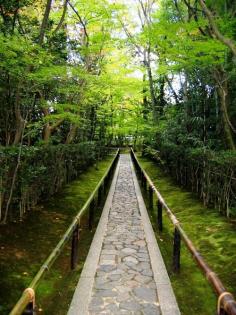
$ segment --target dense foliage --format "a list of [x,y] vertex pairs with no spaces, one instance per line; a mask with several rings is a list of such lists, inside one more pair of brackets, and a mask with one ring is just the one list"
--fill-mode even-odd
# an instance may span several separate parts
[[235,175],[236,164],[235,141],[236,128],[235,93],[236,88],[235,81],[236,36],[235,29],[235,3],[231,1],[214,1],[169,0],[165,1],[139,1],[138,11],[141,22],[140,33],[134,37],[128,36],[136,51],[141,51],[146,74],[149,92],[148,96],[144,95],[143,104],[150,109],[146,115],[150,131],[145,138],[145,143],[152,146],[155,150],[159,151],[158,156],[154,155],[170,172],[179,183],[188,187],[199,194],[206,205],[213,205],[228,216],[235,213],[235,188],[236,184]]
[[172,143],[168,143],[163,141],[163,143],[159,143],[158,147],[159,151],[147,146],[143,151],[144,156],[147,156],[154,160],[172,175],[173,177],[180,185],[185,187],[197,194],[203,201],[204,205],[218,209],[223,214],[229,217],[231,215],[235,216],[236,212],[236,202],[235,198],[236,192],[236,155],[231,151],[224,151],[216,152],[209,150],[202,151],[202,148],[188,149],[181,145],[177,145]]
[[18,151],[16,147],[8,147],[0,150],[0,160],[1,166],[0,175],[1,179],[0,188],[0,198],[2,207],[0,213],[1,220],[4,222],[9,216],[13,221],[17,218],[23,219],[25,212],[31,210],[40,200],[47,199],[60,189],[62,185],[67,183],[74,179],[89,166],[106,154],[106,150],[98,146],[94,143],[90,142],[86,143],[66,145],[31,147],[23,146],[21,154],[21,160],[18,168],[17,177],[14,186],[14,194],[10,197],[12,186],[12,181],[18,161]]
[[[52,1],[10,0],[12,1],[0,1],[0,149],[1,156],[0,185],[0,221],[6,223],[9,214],[14,218],[22,218],[25,210],[32,207],[40,198],[48,196],[57,191],[59,187],[93,161],[99,147],[106,144],[111,144],[114,138],[120,139],[124,136],[118,131],[120,123],[124,119],[123,111],[130,106],[129,101],[132,97],[133,108],[139,107],[138,96],[141,84],[138,80],[129,76],[135,66],[131,64],[126,68],[131,54],[114,34],[117,27],[113,15],[116,8],[108,1]],[[97,142],[88,150],[84,142]]]
[[96,140],[103,141],[107,137],[111,135],[114,124],[119,118],[119,108],[120,104],[132,98],[133,103],[137,102],[138,81],[128,76],[132,71],[132,63],[126,68],[131,54],[116,37],[115,32],[117,27],[113,15],[116,8],[107,1],[82,0],[75,3],[71,1],[48,1],[1,1],[0,38],[0,85],[1,89],[0,100],[1,108],[0,127],[0,144],[4,146],[16,145],[22,142],[26,145],[69,143]]
[[[204,193],[200,193],[206,204],[214,204],[229,215],[235,203],[234,191],[236,114],[235,107],[236,94],[235,90],[236,74],[235,70],[236,50],[235,5],[234,1],[192,0],[143,0],[115,1],[73,0],[11,1],[0,1],[0,145],[4,147],[14,146],[18,157],[12,180],[13,191],[18,178],[18,171],[25,146],[32,149],[32,156],[35,147],[96,141],[101,145],[123,145],[129,143],[136,145],[145,143],[162,152],[161,156],[166,162],[168,169],[172,167],[169,163],[173,163],[182,175],[181,164],[188,164],[190,176],[194,182],[191,187],[207,187],[214,197],[203,197]],[[208,183],[208,170],[213,168],[211,159],[220,161],[217,173],[227,168],[227,176],[217,176]],[[194,165],[201,165],[202,175],[192,177],[191,172],[192,160]],[[230,192],[223,193],[211,183],[221,182],[224,187],[230,186]],[[178,180],[182,176],[176,175]],[[3,211],[5,206],[1,204]]]

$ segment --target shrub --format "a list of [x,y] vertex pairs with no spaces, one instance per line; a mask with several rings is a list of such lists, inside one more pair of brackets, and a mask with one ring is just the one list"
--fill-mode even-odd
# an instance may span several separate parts
[[[9,211],[10,218],[14,220],[18,218],[22,219],[25,212],[31,209],[41,200],[47,199],[59,190],[64,184],[69,182],[74,179],[89,166],[93,164],[100,156],[106,154],[106,150],[100,148],[96,143],[90,142],[85,143],[65,145],[45,146],[33,147],[23,146],[21,154],[19,166],[11,200]],[[0,195],[1,215],[1,219],[5,216],[4,212],[9,199],[14,173],[16,168],[19,151],[19,147],[4,147],[0,149]]]
[[201,148],[195,148],[191,149],[187,148],[182,145],[177,145],[170,142],[167,142],[159,144],[158,149],[159,155],[157,160],[155,150],[148,150],[148,155],[157,161],[159,160],[179,184],[190,189],[198,194],[206,206],[212,206],[216,208],[227,216],[235,215],[236,201],[235,197],[236,193],[236,152],[232,151],[214,151]]

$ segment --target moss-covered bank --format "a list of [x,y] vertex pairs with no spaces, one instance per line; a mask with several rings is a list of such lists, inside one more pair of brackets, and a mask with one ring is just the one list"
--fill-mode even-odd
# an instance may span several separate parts
[[[200,251],[207,262],[218,275],[228,290],[236,295],[236,227],[235,222],[229,221],[212,209],[208,209],[191,193],[178,187],[156,164],[148,159],[139,156],[139,160],[144,168],[150,176],[172,210],[180,221],[183,227],[195,245]],[[172,262],[172,240],[173,228],[165,214],[164,221],[164,232],[160,235],[156,232],[157,239],[163,256],[183,315],[191,315],[195,314],[202,315],[216,315],[216,297],[208,283],[204,278],[200,271],[196,266],[191,256],[187,251],[184,245],[182,245],[181,256],[181,272],[177,275],[173,274],[171,266]],[[156,219],[155,208],[150,214],[153,224]]]
[[[64,188],[62,192],[43,204],[37,206],[33,213],[25,217],[24,221],[20,223],[12,223],[5,226],[0,226],[0,277],[1,281],[0,292],[0,315],[8,314],[10,310],[21,294],[23,289],[27,286],[41,265],[58,242],[60,238],[66,230],[75,215],[83,205],[111,162],[112,156],[94,166],[80,176],[79,179]],[[37,305],[41,314],[54,315],[64,315],[66,313],[86,257],[94,232],[90,232],[87,227],[86,218],[82,224],[82,228],[80,242],[80,255],[78,267],[76,271],[70,271],[70,243],[65,249],[63,253],[46,277],[42,282],[37,291]],[[97,211],[97,222],[101,211]]]

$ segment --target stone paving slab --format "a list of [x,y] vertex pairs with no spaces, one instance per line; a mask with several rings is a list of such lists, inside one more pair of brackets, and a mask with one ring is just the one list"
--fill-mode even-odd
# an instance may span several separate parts
[[131,165],[136,193],[137,198],[143,225],[149,254],[151,259],[151,264],[157,289],[158,294],[158,298],[161,309],[162,315],[180,315],[180,311],[174,294],[168,274],[158,245],[156,239],[147,211],[141,192],[140,187],[135,174],[133,165]]
[[[109,212],[105,205],[107,219],[102,218],[103,223],[103,227],[99,224],[101,242],[99,248],[96,248],[96,252],[100,251],[100,255],[95,260],[93,257],[93,268],[89,278],[89,269],[83,278],[82,274],[68,314],[71,315],[87,314],[91,315],[100,314],[108,314],[179,315],[180,313],[161,257],[147,213],[141,194],[129,155],[121,155],[115,178],[116,184],[114,181],[108,197],[110,203]],[[84,295],[82,289],[87,291],[86,302],[81,299],[80,294]],[[157,248],[157,253],[153,252],[152,247]],[[86,276],[89,283],[86,289]],[[95,242],[99,242],[98,241],[95,234]],[[81,301],[79,306],[78,297]],[[85,283],[80,284],[81,281]]]

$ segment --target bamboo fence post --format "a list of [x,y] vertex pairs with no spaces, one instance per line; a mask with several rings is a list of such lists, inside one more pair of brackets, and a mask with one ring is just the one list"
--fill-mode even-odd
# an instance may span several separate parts
[[106,195],[108,188],[108,184],[109,180],[108,175],[107,175],[104,180],[104,194]]
[[34,315],[35,314],[34,309],[34,303],[32,302],[30,302],[26,307],[23,313],[21,314],[24,315]]
[[221,306],[219,313],[216,315],[228,315],[228,314]]
[[143,189],[145,193],[147,189],[147,181],[145,176],[143,173]]
[[173,252],[173,271],[175,272],[179,272],[180,268],[180,257],[181,241],[181,237],[179,232],[177,228],[175,227],[174,231],[174,235]]
[[98,205],[100,205],[102,200],[102,195],[103,189],[102,185],[101,185],[98,190],[98,202],[97,200]]
[[94,221],[94,212],[95,204],[94,199],[93,199],[90,204],[89,209],[89,229],[92,230]]
[[143,172],[141,170],[140,175],[141,187],[143,187]]
[[72,237],[71,255],[71,270],[74,270],[76,268],[78,261],[78,251],[79,235],[79,224],[77,224],[73,232]]
[[153,208],[153,191],[152,186],[149,186],[149,207],[151,211]]
[[157,224],[159,232],[162,232],[163,230],[163,208],[162,204],[158,198],[157,205]]

